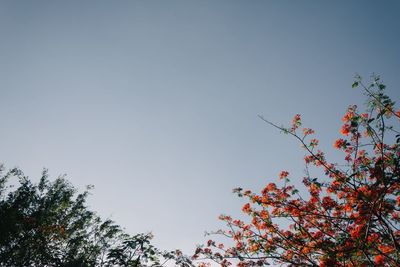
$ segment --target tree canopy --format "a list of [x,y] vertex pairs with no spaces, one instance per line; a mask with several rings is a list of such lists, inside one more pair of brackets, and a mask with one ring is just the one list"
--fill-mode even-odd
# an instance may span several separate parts
[[397,128],[400,117],[400,111],[395,109],[395,103],[385,93],[385,86],[378,76],[373,76],[371,82],[366,85],[358,75],[352,88],[362,88],[367,98],[365,111],[360,111],[356,105],[350,105],[342,119],[343,124],[340,130],[342,137],[333,142],[333,147],[343,152],[344,162],[338,163],[328,161],[325,153],[318,148],[319,141],[314,137],[314,130],[302,126],[301,116],[297,113],[289,127],[281,127],[261,117],[267,123],[298,140],[305,150],[305,175],[302,179],[305,191],[299,190],[291,183],[289,171],[284,169],[278,177],[282,185],[270,182],[258,193],[236,187],[234,192],[248,201],[241,209],[250,220],[235,219],[227,215],[221,215],[220,219],[227,223],[227,228],[213,233],[226,236],[230,242],[220,243],[210,240],[206,245],[197,247],[194,259],[210,259],[225,267],[235,263],[239,266],[261,266],[273,263],[286,266],[400,266],[400,165],[400,133]]
[[60,177],[51,182],[48,177],[48,172],[44,171],[39,182],[35,184],[17,168],[6,171],[1,165],[0,182],[0,266],[9,267],[34,266],[47,267],[74,267],[143,266],[161,266],[171,260],[178,266],[190,266],[190,261],[179,251],[161,251],[151,244],[152,234],[146,234],[129,235],[121,227],[110,220],[103,220],[94,212],[87,207],[86,202],[90,187],[86,191],[79,193],[64,177]]

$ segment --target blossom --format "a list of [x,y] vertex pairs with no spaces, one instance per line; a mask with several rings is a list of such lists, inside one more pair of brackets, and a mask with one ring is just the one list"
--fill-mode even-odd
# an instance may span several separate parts
[[282,171],[279,176],[280,179],[282,179],[286,178],[289,174],[290,173],[286,171]]
[[274,183],[270,183],[264,188],[268,191],[272,191],[276,189],[276,184]]
[[259,215],[260,215],[261,218],[265,220],[266,219],[270,216],[269,215],[268,211],[264,210],[262,210]]
[[378,246],[379,250],[383,252],[385,254],[394,252],[395,248],[392,246],[390,246],[381,244],[379,245]]
[[384,259],[383,255],[377,255],[374,260],[375,264],[379,266],[384,264]]
[[352,111],[348,111],[342,118],[342,121],[346,123],[350,121],[354,116],[354,113]]
[[315,133],[316,132],[312,129],[308,128],[303,128],[303,134],[306,135],[310,135]]
[[319,141],[316,139],[311,139],[310,143],[310,147],[316,147],[318,145]]
[[292,129],[293,131],[297,129],[301,124],[301,116],[300,114],[296,114],[293,119],[292,122]]
[[350,231],[350,234],[352,238],[356,239],[360,238],[362,233],[363,233],[364,227],[363,225],[360,225],[356,227]]
[[333,146],[337,149],[339,149],[345,146],[346,142],[345,140],[341,139],[337,139],[334,144]]
[[344,124],[341,129],[340,131],[341,133],[342,134],[346,136],[349,134],[350,130],[350,126],[348,124]]
[[251,212],[251,208],[249,203],[247,203],[242,207],[242,211],[245,213],[250,213]]

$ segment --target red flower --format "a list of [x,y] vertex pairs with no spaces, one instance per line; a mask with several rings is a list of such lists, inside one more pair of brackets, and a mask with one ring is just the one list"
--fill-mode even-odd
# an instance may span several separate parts
[[303,134],[306,135],[314,134],[316,132],[312,129],[308,128],[304,128],[303,130]]
[[376,265],[380,266],[384,264],[384,257],[381,255],[377,255],[376,257],[375,255],[375,259],[374,261]]
[[346,143],[346,141],[342,139],[337,139],[334,144],[333,146],[338,149],[342,148]]
[[300,114],[296,114],[293,119],[292,122],[292,129],[293,131],[297,129],[301,124],[301,116]]
[[316,139],[311,139],[310,144],[311,147],[316,147],[318,145],[319,141]]
[[344,124],[341,129],[340,131],[341,133],[342,134],[347,136],[349,134],[350,130],[350,126],[348,124]]
[[265,188],[265,189],[267,192],[270,191],[274,191],[276,188],[276,184],[274,183],[269,183]]
[[354,117],[354,113],[352,112],[348,112],[343,116],[342,120],[343,122],[347,122],[353,118]]
[[279,176],[280,179],[282,179],[286,178],[289,174],[290,173],[286,171],[282,171]]
[[243,206],[242,211],[245,213],[250,213],[251,211],[250,205],[251,204],[247,203]]
[[395,248],[391,246],[385,245],[380,245],[378,246],[381,251],[385,254],[391,253],[395,251]]

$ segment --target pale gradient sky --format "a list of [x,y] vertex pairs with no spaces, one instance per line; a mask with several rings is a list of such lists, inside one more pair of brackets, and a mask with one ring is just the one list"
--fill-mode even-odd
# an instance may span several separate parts
[[104,217],[110,217],[132,233],[151,231],[155,234],[155,244],[164,249],[182,248],[186,253],[191,253],[197,243],[204,242],[203,232],[224,226],[216,219],[220,213],[238,214],[242,203],[230,192],[233,187],[260,189],[283,169],[290,170],[298,184],[302,175],[302,152],[295,141],[263,123],[256,115],[261,114],[278,123],[288,123],[294,114],[301,113],[306,124],[316,129],[323,147],[331,150],[333,141],[339,134],[340,116],[348,105],[364,101],[361,92],[350,88],[355,72],[367,77],[373,72],[381,74],[393,99],[400,100],[400,1],[139,1],[4,1],[0,3],[0,112],[1,116],[0,159],[9,168],[18,166],[31,177],[37,180],[43,167],[48,168],[52,176],[67,173],[70,181],[81,189],[88,184],[96,185],[89,204]]

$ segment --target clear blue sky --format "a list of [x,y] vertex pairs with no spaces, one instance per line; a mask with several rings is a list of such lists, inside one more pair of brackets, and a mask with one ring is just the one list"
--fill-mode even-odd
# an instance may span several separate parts
[[359,73],[367,78],[373,72],[381,74],[393,99],[400,100],[400,3],[396,1],[117,1],[4,1],[0,3],[0,112],[1,116],[0,159],[8,167],[20,166],[31,178],[37,179],[43,167],[49,168],[53,177],[66,173],[73,184],[83,188],[88,184],[96,185],[89,204],[104,217],[110,217],[133,233],[151,231],[156,235],[155,244],[164,249],[182,248],[186,253],[191,253],[197,243],[202,243],[204,230],[215,230],[223,225],[216,219],[220,213],[237,214],[242,203],[230,193],[235,186],[257,189],[274,179],[281,169],[292,172],[297,185],[303,174],[302,152],[295,141],[273,129],[257,118],[258,113],[277,123],[288,123],[294,114],[301,113],[306,124],[316,129],[324,149],[331,150],[333,141],[339,134],[340,117],[349,104],[363,103],[362,93],[350,88],[354,74]]

